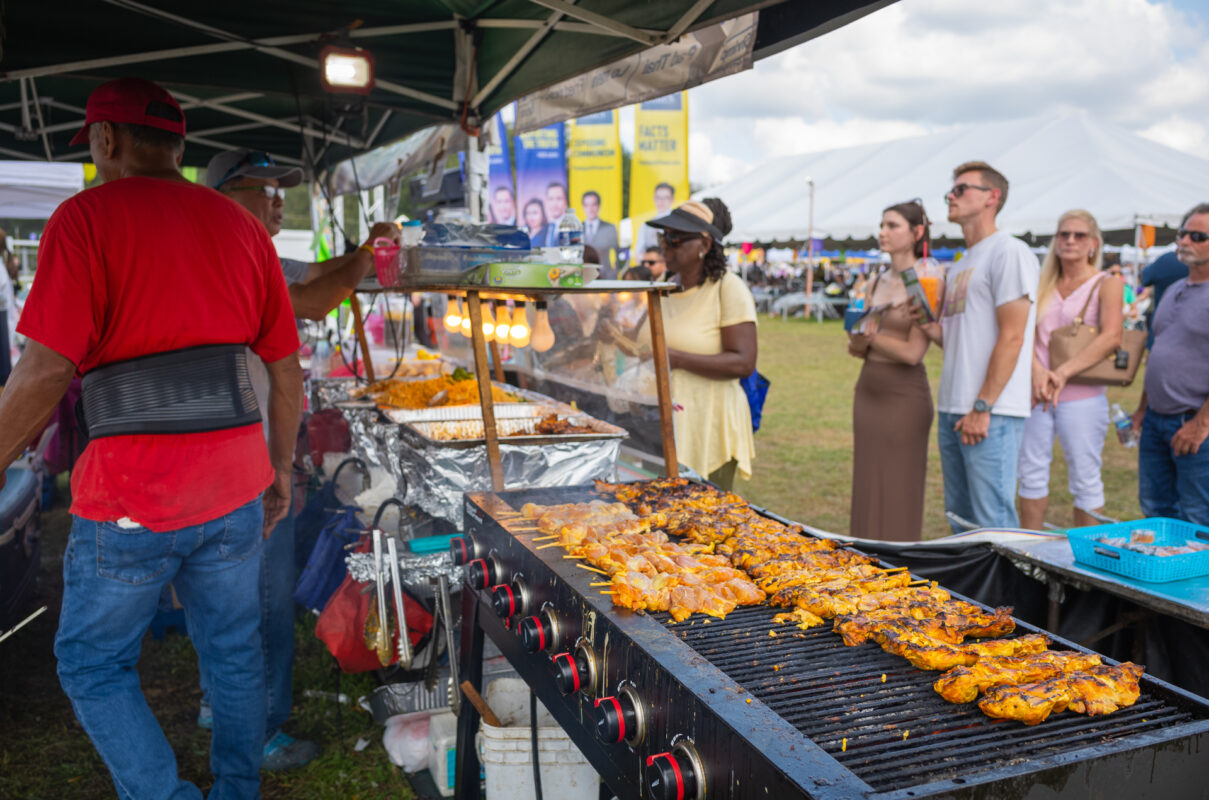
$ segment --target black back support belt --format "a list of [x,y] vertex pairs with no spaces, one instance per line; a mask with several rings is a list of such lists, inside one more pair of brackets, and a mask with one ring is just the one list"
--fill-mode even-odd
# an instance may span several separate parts
[[82,409],[88,437],[93,438],[130,434],[198,433],[237,427],[259,422],[261,417],[248,370],[245,344],[223,344],[180,349],[108,364],[89,371],[82,379]]

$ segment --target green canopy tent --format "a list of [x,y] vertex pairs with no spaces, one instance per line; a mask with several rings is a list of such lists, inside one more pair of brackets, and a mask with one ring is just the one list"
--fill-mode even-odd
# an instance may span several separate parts
[[[453,123],[471,130],[509,102],[535,91],[740,15],[759,11],[751,58],[759,59],[826,32],[884,6],[894,0],[588,0],[392,0],[261,2],[218,0],[193,5],[161,0],[57,0],[8,4],[1,13],[3,48],[0,54],[0,158],[65,161],[86,159],[87,149],[67,145],[82,121],[84,103],[95,86],[116,76],[133,75],[159,81],[183,103],[190,124],[185,163],[201,166],[218,150],[245,147],[266,150],[287,163],[300,163],[313,171],[439,123]],[[319,51],[328,43],[364,47],[375,57],[376,86],[358,108],[321,91],[318,70]]]

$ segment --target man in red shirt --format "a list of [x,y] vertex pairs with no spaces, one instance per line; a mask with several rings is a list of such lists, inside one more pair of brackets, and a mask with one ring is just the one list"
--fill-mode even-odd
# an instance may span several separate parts
[[[30,341],[0,400],[0,468],[12,461],[48,417],[75,372],[84,375],[84,415],[92,439],[72,473],[73,525],[64,560],[64,599],[55,647],[61,684],[123,797],[200,798],[198,788],[178,777],[173,751],[143,698],[135,670],[141,642],[165,584],[174,583],[215,709],[211,764],[215,779],[210,798],[257,798],[265,716],[264,677],[257,592],[262,537],[288,510],[290,468],[300,415],[301,385],[297,335],[281,269],[271,241],[258,221],[228,198],[185,180],[179,171],[186,124],[178,103],[162,88],[140,79],[120,79],[99,86],[88,100],[85,125],[72,144],[87,142],[103,183],[62,203],[44,230],[37,273],[19,329]],[[262,358],[271,378],[268,409],[258,410],[247,374],[244,346]],[[271,424],[267,451],[259,420],[266,410]]]

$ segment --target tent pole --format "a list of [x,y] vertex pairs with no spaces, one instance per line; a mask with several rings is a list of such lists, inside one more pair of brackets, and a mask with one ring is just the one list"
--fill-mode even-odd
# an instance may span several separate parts
[[809,188],[808,246],[808,264],[805,290],[808,302],[812,292],[815,261],[814,240],[814,216],[815,194],[815,184],[812,178],[807,180]]

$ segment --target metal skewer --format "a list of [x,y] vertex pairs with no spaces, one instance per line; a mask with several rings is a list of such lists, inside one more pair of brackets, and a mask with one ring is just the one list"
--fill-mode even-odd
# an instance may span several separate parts
[[397,544],[395,537],[388,537],[386,541],[389,559],[390,574],[398,628],[398,647],[399,665],[403,668],[409,668],[413,659],[413,653],[410,641],[402,590],[402,586],[399,574],[399,561],[397,553]]

